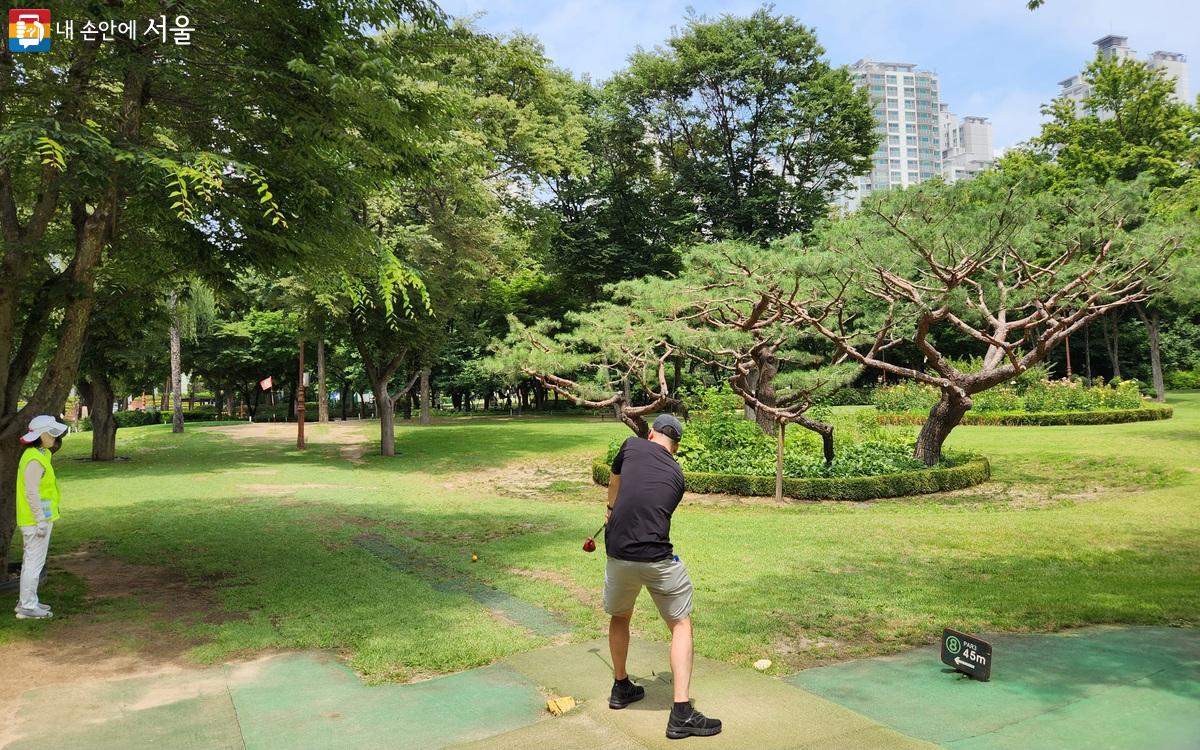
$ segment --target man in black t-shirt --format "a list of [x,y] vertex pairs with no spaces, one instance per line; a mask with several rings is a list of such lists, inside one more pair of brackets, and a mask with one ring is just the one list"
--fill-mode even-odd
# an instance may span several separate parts
[[645,585],[672,634],[670,661],[673,679],[674,701],[666,732],[669,738],[715,735],[721,731],[721,721],[706,717],[691,706],[689,692],[693,655],[691,619],[693,587],[684,564],[674,555],[670,537],[671,517],[684,495],[683,473],[674,457],[684,428],[674,416],[664,414],[657,417],[647,439],[632,437],[626,440],[614,458],[608,491],[608,510],[605,540],[607,559],[603,600],[606,612],[610,615],[609,641],[615,680],[610,699],[610,708],[619,709],[644,698],[644,689],[630,682],[626,667],[630,635],[630,621],[637,596]]

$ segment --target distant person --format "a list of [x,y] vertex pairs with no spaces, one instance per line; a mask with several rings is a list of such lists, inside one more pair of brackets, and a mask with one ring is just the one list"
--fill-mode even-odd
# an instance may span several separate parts
[[48,415],[38,415],[31,420],[28,433],[20,439],[27,445],[19,461],[16,482],[16,521],[23,538],[23,558],[20,581],[20,597],[15,611],[17,619],[48,619],[53,616],[50,606],[39,601],[37,590],[40,577],[46,561],[53,524],[59,519],[59,491],[50,455],[61,445],[61,436],[67,432],[67,427]]
[[669,739],[715,735],[721,731],[721,721],[706,717],[692,707],[689,694],[693,657],[691,614],[693,606],[693,587],[684,564],[674,554],[669,537],[671,518],[685,491],[682,471],[674,457],[684,430],[681,423],[672,415],[660,415],[654,422],[647,439],[633,436],[624,442],[613,461],[608,492],[607,529],[605,533],[607,560],[603,600],[606,611],[610,616],[609,640],[614,676],[609,708],[620,709],[645,697],[645,690],[630,680],[626,668],[633,608],[643,585],[647,588],[671,634],[670,660],[673,682],[674,702],[665,732]]

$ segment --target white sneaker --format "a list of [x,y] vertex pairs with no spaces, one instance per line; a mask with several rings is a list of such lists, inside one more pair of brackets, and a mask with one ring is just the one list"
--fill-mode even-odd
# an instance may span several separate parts
[[53,616],[51,611],[43,609],[26,609],[22,608],[17,610],[16,615],[16,619],[49,619]]
[[[48,612],[52,612],[52,607],[44,602],[40,602],[35,609],[43,610]],[[14,613],[19,612],[22,608],[19,604],[13,608]]]

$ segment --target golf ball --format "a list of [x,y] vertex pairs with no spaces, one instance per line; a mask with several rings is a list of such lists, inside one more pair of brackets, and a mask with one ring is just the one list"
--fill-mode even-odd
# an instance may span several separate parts
[[754,663],[754,668],[760,671],[764,671],[771,667],[772,663],[771,660],[763,658],[759,660]]

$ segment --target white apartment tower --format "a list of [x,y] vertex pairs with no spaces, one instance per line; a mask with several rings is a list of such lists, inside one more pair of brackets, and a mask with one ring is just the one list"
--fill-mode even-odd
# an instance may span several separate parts
[[[1156,51],[1145,60],[1151,67],[1163,71],[1165,77],[1169,80],[1173,79],[1175,84],[1174,98],[1181,103],[1190,103],[1187,57],[1180,53],[1161,51]],[[1108,35],[1094,42],[1099,54],[1106,58],[1116,58],[1122,60],[1138,60],[1137,52],[1129,47],[1127,37],[1115,35]],[[1084,81],[1082,74],[1077,74],[1060,82],[1060,95],[1074,101],[1078,112],[1083,99],[1091,93],[1091,86]]]
[[942,152],[938,78],[936,74],[906,63],[877,62],[863,59],[848,67],[856,83],[869,93],[872,108],[881,142],[874,155],[871,172],[856,178],[856,186],[841,200],[850,211],[857,207],[863,196],[877,190],[910,186],[942,174]]
[[973,178],[993,165],[995,161],[992,136],[992,126],[985,117],[967,116],[960,120],[950,110],[947,104],[940,104],[940,121],[942,144],[942,176],[949,183]]

